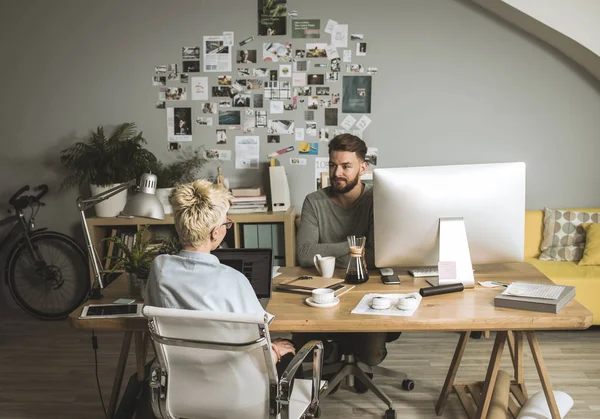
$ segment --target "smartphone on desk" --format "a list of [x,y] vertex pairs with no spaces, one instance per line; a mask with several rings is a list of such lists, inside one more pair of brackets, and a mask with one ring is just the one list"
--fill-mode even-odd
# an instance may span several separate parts
[[400,284],[401,282],[398,276],[396,275],[382,275],[381,278],[383,284],[389,285],[396,284]]

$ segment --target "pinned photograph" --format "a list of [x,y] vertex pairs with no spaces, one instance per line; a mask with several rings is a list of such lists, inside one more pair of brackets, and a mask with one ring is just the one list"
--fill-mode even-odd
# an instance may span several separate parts
[[277,81],[278,79],[278,70],[269,70],[269,80],[272,81]]
[[207,102],[203,104],[202,113],[207,114],[216,114],[217,112],[217,104],[213,102]]
[[307,80],[308,85],[320,85],[324,84],[324,74],[309,74]]
[[213,126],[213,118],[211,117],[196,117],[196,123],[201,126]]
[[364,68],[361,64],[351,64],[346,66],[346,71],[349,73],[364,73],[365,69]]
[[333,105],[332,104],[330,99],[320,99],[319,102],[319,106],[322,108],[329,108]]
[[320,19],[298,19],[296,20],[292,20],[292,38],[320,38]]
[[174,108],[174,133],[175,137],[180,136],[186,136],[185,141],[191,141],[192,129],[191,108]]
[[168,145],[168,151],[171,152],[176,152],[181,150],[181,143],[177,142],[169,142]]
[[287,13],[288,15],[287,4],[287,0],[258,0],[258,35],[263,36],[273,36],[286,35]]
[[340,72],[341,70],[341,63],[340,58],[333,58],[332,60],[331,58],[330,67],[332,72]]
[[308,136],[316,136],[317,134],[317,123],[315,122],[306,122],[305,133]]
[[167,66],[166,64],[164,65],[158,65],[154,66],[154,72],[156,73],[163,74],[167,72]]
[[356,56],[366,56],[367,54],[367,43],[363,42],[359,42],[361,43],[357,43],[356,50]]
[[304,116],[306,121],[314,121],[314,111],[310,110],[308,110],[304,112]]
[[302,60],[295,60],[293,63],[293,67],[295,72],[306,72],[308,68],[309,62],[310,61]]
[[227,100],[220,100],[218,104],[220,108],[227,108],[232,106],[232,104],[231,100],[225,99]]
[[301,59],[306,57],[306,50],[302,49],[296,49],[294,55],[295,59]]
[[370,75],[377,75],[378,73],[378,68],[376,67],[368,67],[367,69],[367,73]]
[[237,125],[241,124],[241,114],[239,110],[230,110],[228,111],[219,111],[219,125]]
[[311,143],[309,142],[301,142],[298,144],[298,148],[299,154],[312,155],[318,155],[319,144],[316,142]]
[[306,46],[306,57],[309,58],[325,58],[327,57],[327,53],[326,51],[327,47],[327,43],[307,43]]
[[307,159],[303,158],[290,158],[290,165],[300,165],[304,166],[307,165]]
[[337,126],[338,124],[338,109],[336,108],[329,108],[325,109],[325,125],[328,126]]
[[252,70],[254,78],[255,77],[257,77],[264,78],[269,76],[269,69],[265,68],[253,68]]
[[367,151],[365,158],[365,162],[369,163],[368,164],[376,166],[377,165],[378,149],[378,148],[373,147],[369,147],[368,146]]
[[253,106],[256,108],[263,108],[263,94],[253,94],[252,97],[253,102]]
[[166,85],[166,76],[153,76],[152,85],[155,86],[162,86]]
[[267,138],[267,142],[270,143],[280,143],[280,136],[278,135],[268,135]]
[[224,129],[217,129],[216,132],[216,139],[217,137],[216,143],[219,144],[226,144],[227,142],[227,137],[226,130]]
[[362,40],[360,41],[364,40],[364,34],[352,33],[350,36],[350,40],[353,41]]
[[312,87],[308,86],[303,86],[301,87],[296,87],[295,89],[295,93],[299,96],[311,96],[312,94]]
[[188,83],[189,79],[189,78],[188,74],[182,73],[180,75],[180,82],[183,83]]
[[289,82],[274,82],[270,81],[264,83],[264,95],[265,99],[291,99],[291,88]]
[[267,125],[267,130],[268,134],[294,134],[294,130],[295,122],[292,120],[268,120]]
[[252,41],[255,39],[255,36],[251,36],[239,42],[239,45],[240,47],[243,46]]
[[255,130],[255,121],[254,117],[250,117],[252,118],[245,118],[243,122],[243,132],[246,133],[253,133]]
[[247,116],[252,116],[253,118],[254,114],[254,110],[251,108],[247,108],[245,109],[244,110],[244,115]]
[[265,111],[255,111],[255,123],[256,127],[263,127],[263,128],[267,126],[267,112]]
[[221,86],[230,86],[232,82],[232,76],[226,75],[222,75],[218,76],[218,85]]
[[255,64],[257,61],[256,56],[257,58],[257,54],[256,50],[249,50],[245,49],[239,51],[237,61],[238,64],[251,64],[249,63]]
[[237,69],[238,77],[247,77],[251,76],[252,70],[253,69],[247,68],[239,68]]
[[246,88],[249,90],[261,89],[263,86],[263,81],[258,79],[248,79],[247,81]]
[[317,96],[313,96],[308,99],[308,104],[307,108],[313,110],[319,109],[318,108],[318,106],[319,100]]
[[198,61],[183,61],[183,72],[189,73],[193,73],[200,72],[200,62]]
[[283,109],[285,111],[291,111],[295,109],[295,108],[294,104],[284,104]]
[[345,76],[343,78],[342,103],[342,113],[370,113],[371,109],[371,76],[357,76],[351,77]]
[[283,64],[279,66],[279,77],[284,78],[290,78],[292,74],[292,65],[290,64]]
[[231,160],[231,150],[210,149],[206,149],[204,154],[206,159],[211,160],[216,160],[227,161]]
[[198,60],[200,57],[200,49],[199,45],[194,47],[182,47],[182,59],[185,60]]
[[233,106],[236,107],[250,107],[251,94],[241,93],[239,93],[234,96],[233,101]]
[[242,126],[240,125],[230,125],[232,126],[228,126],[227,129],[232,130],[242,130]]
[[212,96],[215,97],[227,97],[227,98],[231,97],[231,88],[228,86],[212,86]]
[[337,72],[327,72],[326,75],[326,81],[329,82],[338,82],[339,80],[339,73]]
[[185,87],[160,87],[159,90],[159,100],[187,100],[187,91]]
[[315,88],[315,92],[317,96],[322,96],[329,95],[330,93],[330,88],[328,87],[324,87],[320,86]]
[[168,64],[167,67],[166,71],[167,75],[167,80],[175,80],[178,78],[179,74],[177,64]]
[[321,128],[319,131],[319,141],[324,142],[328,142],[329,140],[329,129],[327,128]]
[[318,63],[314,64],[314,67],[317,68],[326,68],[327,66],[327,64],[325,63]]
[[278,43],[263,43],[263,62],[290,62],[292,59],[292,43]]
[[339,103],[340,95],[339,93],[334,93],[333,95],[332,93],[331,100],[332,104],[337,104]]
[[166,108],[166,104],[165,101],[157,101],[155,104],[155,108],[160,109],[164,109]]
[[234,95],[241,91],[245,90],[247,83],[248,82],[244,79],[238,79],[233,81],[232,82],[232,86],[234,90],[235,88],[235,92],[232,92]]

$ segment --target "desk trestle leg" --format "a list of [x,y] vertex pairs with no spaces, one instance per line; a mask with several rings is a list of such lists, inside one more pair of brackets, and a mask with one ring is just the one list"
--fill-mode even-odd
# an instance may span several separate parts
[[435,409],[438,416],[442,415],[445,404],[450,393],[452,392],[455,378],[467,344],[470,336],[470,331],[461,333],[448,373]]

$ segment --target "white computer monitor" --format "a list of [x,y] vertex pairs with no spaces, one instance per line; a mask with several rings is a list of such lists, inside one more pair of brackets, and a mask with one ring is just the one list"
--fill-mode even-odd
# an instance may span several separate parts
[[495,163],[484,164],[375,169],[373,181],[374,211],[375,263],[377,267],[407,267],[436,266],[440,259],[439,250],[440,219],[452,217],[463,217],[471,260],[473,264],[481,264],[522,261],[524,253],[524,238],[526,174],[525,163]]

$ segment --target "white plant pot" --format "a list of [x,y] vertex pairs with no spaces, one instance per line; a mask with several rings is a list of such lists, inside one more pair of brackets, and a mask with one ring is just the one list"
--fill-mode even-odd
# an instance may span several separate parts
[[169,201],[169,197],[171,193],[174,188],[157,188],[156,191],[156,195],[158,199],[162,205],[164,209],[164,213],[167,214],[171,214],[173,213],[173,209]]
[[[95,205],[95,212],[98,217],[116,217],[125,207],[127,200],[127,189]],[[91,192],[93,196],[119,185],[115,185],[106,186],[90,185]]]

